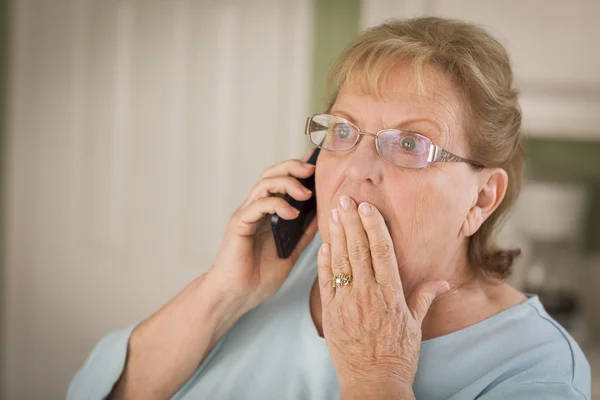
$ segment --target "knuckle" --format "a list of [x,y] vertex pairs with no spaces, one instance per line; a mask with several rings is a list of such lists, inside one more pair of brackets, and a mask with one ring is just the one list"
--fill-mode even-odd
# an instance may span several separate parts
[[291,159],[293,160],[288,160],[282,163],[282,165],[286,172],[286,174],[288,174],[290,170],[294,168],[298,162],[298,160],[295,160]]
[[329,280],[323,279],[322,280],[320,276],[318,280],[319,284],[319,287],[323,290],[328,290],[331,285],[331,281]]
[[340,254],[334,257],[333,266],[339,269],[343,269],[347,268],[350,264],[348,255],[344,254]]
[[390,242],[386,241],[381,241],[374,244],[371,251],[374,257],[380,259],[384,259],[389,258],[393,256],[394,250],[393,246]]
[[261,177],[257,183],[257,187],[259,185],[263,185],[271,180],[272,178],[269,174],[265,172]]
[[287,189],[290,190],[288,189],[295,186],[299,187],[302,186],[300,182],[297,179],[290,176],[286,176],[281,178],[281,185]]
[[362,312],[367,315],[375,308],[376,310],[376,301],[374,298],[373,287],[367,286],[371,284],[366,282],[365,283],[363,290],[359,290],[357,295],[358,299],[357,305]]
[[356,243],[351,246],[350,251],[351,257],[355,259],[362,260],[367,259],[369,256],[369,252],[370,254],[368,247],[366,246],[362,243]]
[[289,204],[282,199],[283,198],[277,197],[266,197],[262,199],[261,198],[263,208],[273,209],[281,207]]
[[271,206],[274,206],[274,204],[271,200],[275,198],[269,197],[263,197],[258,199],[254,201],[255,206],[259,208],[261,212],[262,212]]
[[[257,187],[260,187],[262,189],[267,190],[275,188],[287,188],[290,184],[294,182],[294,179],[288,176],[268,176],[263,178],[258,182]],[[299,183],[296,179],[295,181]]]
[[269,176],[264,176],[266,177],[262,177],[258,182],[257,181],[256,188],[262,189],[265,189],[272,185],[273,181],[273,177]]
[[260,179],[262,180],[259,180],[251,191],[250,194],[253,198],[262,197],[262,196],[266,190],[265,179]]

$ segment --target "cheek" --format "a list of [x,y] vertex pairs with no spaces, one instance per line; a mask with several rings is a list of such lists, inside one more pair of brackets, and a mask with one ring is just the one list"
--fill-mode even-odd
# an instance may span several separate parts
[[459,165],[455,165],[456,173],[447,174],[439,185],[440,189],[439,204],[438,208],[443,217],[443,222],[440,226],[448,229],[450,234],[457,235],[466,218],[467,214],[471,207],[474,199],[473,196],[476,191],[476,183],[471,179],[471,175],[461,170],[465,166]]
[[460,182],[453,182],[435,171],[423,171],[407,175],[397,180],[403,185],[394,185],[388,190],[393,216],[392,234],[395,244],[400,243],[404,255],[424,249],[429,251],[436,247],[435,243],[446,241],[449,235],[454,236],[458,233],[464,216],[459,216],[462,209],[456,202],[462,195]]
[[413,228],[417,230],[426,246],[439,246],[458,237],[467,212],[470,207],[470,190],[469,181],[460,173],[454,174],[449,171],[445,171],[444,175],[435,173],[430,177],[419,182],[418,195],[416,196],[415,213]]
[[400,185],[393,185],[388,192],[393,212],[392,235],[396,242],[404,243],[414,249],[420,245],[429,236],[427,232],[431,227],[432,223],[435,219],[431,212],[436,203],[432,189],[431,180],[426,177],[417,175],[421,173],[410,173],[397,181],[403,183]]
[[418,203],[415,208],[419,217],[416,219],[421,227],[426,232],[429,239],[440,239],[449,235],[454,236],[457,234],[463,219],[461,204],[465,194],[463,190],[464,183],[447,174],[436,174],[428,179],[424,179],[419,188]]

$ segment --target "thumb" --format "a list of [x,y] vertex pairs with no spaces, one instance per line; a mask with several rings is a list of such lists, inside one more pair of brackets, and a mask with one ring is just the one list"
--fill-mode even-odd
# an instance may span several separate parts
[[410,301],[408,302],[408,306],[413,317],[420,323],[423,321],[432,303],[436,297],[446,293],[451,289],[447,281],[435,281],[433,282],[427,282],[420,285],[416,288],[410,297]]

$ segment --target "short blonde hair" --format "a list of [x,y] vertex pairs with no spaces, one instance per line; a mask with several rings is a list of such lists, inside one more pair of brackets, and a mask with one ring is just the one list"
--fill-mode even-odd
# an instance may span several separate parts
[[520,249],[502,249],[496,244],[495,235],[516,201],[523,182],[524,154],[521,142],[521,122],[522,116],[518,100],[518,92],[513,85],[513,75],[508,54],[504,47],[485,30],[475,25],[457,20],[434,17],[424,17],[404,20],[393,20],[362,32],[342,53],[333,64],[328,79],[328,109],[334,104],[340,89],[345,85],[359,88],[364,93],[379,95],[396,66],[409,62],[412,66],[419,88],[423,67],[435,67],[451,79],[466,99],[467,106],[465,110],[467,117],[465,129],[468,145],[467,157],[486,167],[501,167],[508,173],[509,182],[505,198],[495,211],[469,239],[468,255],[471,264],[487,275],[503,279],[510,275],[514,258],[520,254]]

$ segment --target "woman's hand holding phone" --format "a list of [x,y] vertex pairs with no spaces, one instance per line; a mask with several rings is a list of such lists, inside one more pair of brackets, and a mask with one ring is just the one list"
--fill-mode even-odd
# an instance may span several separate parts
[[288,160],[266,169],[246,199],[231,217],[213,267],[207,274],[206,279],[229,295],[234,297],[243,309],[243,313],[253,308],[274,294],[281,286],[301,253],[314,237],[317,231],[317,222],[315,217],[307,228],[294,251],[285,259],[279,258],[277,252],[271,228],[271,214],[278,214],[281,219],[290,220],[298,218],[298,211],[282,198],[286,194],[299,201],[307,201],[313,195],[297,180],[314,175],[315,167],[306,163],[312,150],[300,160]]
[[308,155],[302,160],[289,160],[267,169],[263,174],[244,202],[232,215],[216,259],[211,269],[191,282],[171,301],[135,328],[129,341],[127,358],[123,373],[111,393],[110,398],[171,398],[192,375],[210,351],[241,316],[277,291],[285,280],[301,252],[311,241],[317,230],[316,219],[309,225],[296,248],[288,258],[278,258],[271,228],[271,214],[277,213],[284,220],[296,219],[299,215],[288,202],[281,197],[287,194],[299,201],[308,200],[312,194],[304,189],[298,179],[308,178],[314,174],[314,167],[305,165]]

